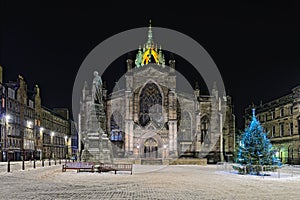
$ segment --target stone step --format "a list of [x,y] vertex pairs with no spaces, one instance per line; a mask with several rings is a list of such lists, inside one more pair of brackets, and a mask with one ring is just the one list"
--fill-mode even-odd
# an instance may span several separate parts
[[141,164],[144,165],[162,165],[163,164],[162,159],[141,159]]

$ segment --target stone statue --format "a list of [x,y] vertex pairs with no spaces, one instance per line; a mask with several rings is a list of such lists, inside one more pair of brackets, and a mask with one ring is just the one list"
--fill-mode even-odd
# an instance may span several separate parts
[[92,94],[94,102],[94,103],[98,104],[102,103],[102,80],[100,76],[99,77],[97,70],[96,72],[95,70],[94,75],[92,90]]

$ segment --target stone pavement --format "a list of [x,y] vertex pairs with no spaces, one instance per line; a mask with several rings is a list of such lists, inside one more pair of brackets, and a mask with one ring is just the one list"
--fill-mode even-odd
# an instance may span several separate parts
[[299,186],[300,182],[300,178],[296,176],[290,178],[280,179],[272,177],[265,178],[254,176],[239,175],[222,171],[218,171],[216,166],[212,165],[206,166],[152,166],[134,165],[133,175],[127,172],[120,172],[120,174],[108,173],[96,173],[69,171],[61,173],[61,165],[51,166],[42,168],[13,171],[12,173],[0,172],[0,199],[106,199],[208,199],[298,199],[300,195]]

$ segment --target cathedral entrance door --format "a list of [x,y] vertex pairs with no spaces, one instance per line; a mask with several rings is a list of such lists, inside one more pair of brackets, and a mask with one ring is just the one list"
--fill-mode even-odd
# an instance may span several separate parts
[[144,146],[144,157],[147,158],[157,158],[158,156],[158,145],[157,141],[153,138],[149,138],[145,141]]

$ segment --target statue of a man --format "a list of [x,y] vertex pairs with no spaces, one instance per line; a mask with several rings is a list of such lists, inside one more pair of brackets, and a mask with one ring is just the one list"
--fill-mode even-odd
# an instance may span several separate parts
[[102,103],[102,80],[100,76],[99,76],[97,71],[95,71],[94,74],[93,85],[92,90],[92,94],[94,101],[94,103],[98,103],[98,104]]

